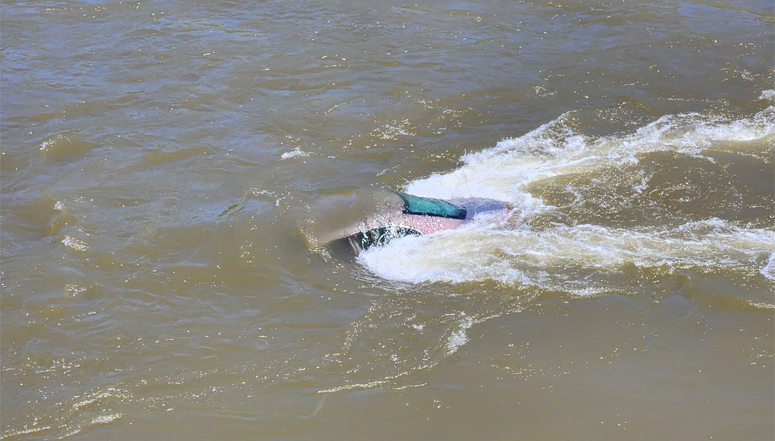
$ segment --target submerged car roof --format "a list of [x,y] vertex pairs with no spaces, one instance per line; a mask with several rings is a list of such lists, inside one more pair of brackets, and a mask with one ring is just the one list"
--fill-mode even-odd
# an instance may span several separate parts
[[457,219],[466,219],[467,215],[467,210],[463,207],[449,202],[436,199],[415,196],[400,192],[394,192],[404,200],[403,212],[409,214],[436,216]]

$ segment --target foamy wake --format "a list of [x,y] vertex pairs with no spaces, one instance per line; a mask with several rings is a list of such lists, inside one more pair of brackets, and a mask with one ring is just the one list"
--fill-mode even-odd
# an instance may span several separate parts
[[[606,288],[581,279],[598,273],[616,273],[629,264],[640,268],[663,267],[667,269],[693,267],[709,269],[752,269],[775,282],[775,230],[759,228],[743,228],[719,219],[709,219],[698,222],[688,222],[676,228],[652,227],[621,229],[593,225],[559,226],[542,231],[511,229],[481,223],[465,228],[422,237],[402,238],[363,253],[358,259],[379,277],[413,283],[446,281],[455,282],[488,280],[569,290],[580,294]],[[610,167],[616,168],[638,159],[639,154],[661,151],[673,151],[690,155],[702,155],[704,151],[730,148],[735,143],[750,141],[761,150],[767,148],[775,134],[775,107],[770,107],[750,118],[732,121],[695,114],[665,116],[629,135],[594,138],[576,133],[568,121],[571,116],[567,114],[521,137],[502,141],[495,148],[464,156],[464,166],[447,174],[433,176],[409,184],[406,191],[422,196],[444,198],[475,196],[507,201],[516,206],[517,215],[523,217],[553,209],[527,193],[527,186],[537,180]],[[761,151],[764,156],[772,153]]]
[[593,137],[581,134],[574,128],[573,112],[566,113],[554,120],[520,137],[501,141],[494,148],[466,155],[462,158],[465,164],[461,168],[445,174],[438,174],[410,183],[405,190],[412,194],[446,199],[460,197],[485,197],[517,203],[531,200],[524,190],[527,185],[537,180],[587,171],[604,167],[610,167],[638,161],[637,155],[650,152],[669,151],[698,156],[706,149],[723,149],[725,144],[775,137],[775,106],[771,106],[752,117],[729,122],[720,117],[695,114],[667,115],[629,135],[601,137]]
[[381,248],[374,248],[362,254],[360,260],[378,275],[384,278],[414,283],[439,281],[456,282],[492,280],[576,291],[572,274],[610,273],[618,271],[630,264],[640,268],[665,267],[669,270],[689,267],[737,269],[752,266],[761,268],[761,273],[774,281],[775,232],[763,229],[740,229],[716,218],[707,221],[687,223],[677,228],[661,231],[654,229],[630,230],[588,225],[561,227],[540,232],[499,230],[453,230],[434,235],[398,239]]

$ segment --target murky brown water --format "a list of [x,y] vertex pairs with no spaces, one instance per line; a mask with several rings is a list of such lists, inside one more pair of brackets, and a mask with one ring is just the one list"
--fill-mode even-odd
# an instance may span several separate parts
[[[775,13],[771,1],[709,2],[684,0],[664,2],[438,2],[417,5],[383,2],[2,2],[2,138],[2,257],[0,433],[3,439],[328,440],[396,439],[581,440],[771,440],[775,435],[775,84]],[[384,186],[428,197],[489,197],[516,206],[508,220],[483,219],[463,229],[422,237],[406,237],[352,259],[338,256],[316,243],[316,233],[331,220],[321,207],[354,190]]]

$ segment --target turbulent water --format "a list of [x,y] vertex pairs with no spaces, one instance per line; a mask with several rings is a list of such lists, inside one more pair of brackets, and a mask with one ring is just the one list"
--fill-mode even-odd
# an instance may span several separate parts
[[[28,2],[2,1],[0,211],[2,243],[0,438],[12,440],[97,439],[351,440],[374,439],[772,440],[775,434],[775,15],[771,1],[445,2],[414,4],[363,1],[289,2]],[[397,239],[352,257],[337,254],[322,243],[321,234],[337,215],[336,203],[358,191],[386,187],[435,198],[486,197],[512,205],[507,218],[482,216],[460,229]]]

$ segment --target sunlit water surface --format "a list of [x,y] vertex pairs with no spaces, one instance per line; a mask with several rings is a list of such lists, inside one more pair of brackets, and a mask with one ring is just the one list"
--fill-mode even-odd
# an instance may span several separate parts
[[[2,258],[0,434],[4,439],[443,440],[771,440],[775,435],[774,323],[775,293],[775,14],[771,1],[533,1],[398,3],[365,1],[269,2],[30,2],[2,1],[2,170]],[[321,244],[317,233],[328,220],[319,207],[355,191],[383,186],[438,198],[483,197],[505,201],[515,207],[506,219],[482,218],[462,229],[396,240],[352,258],[338,256]]]

